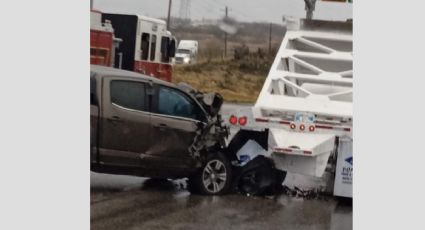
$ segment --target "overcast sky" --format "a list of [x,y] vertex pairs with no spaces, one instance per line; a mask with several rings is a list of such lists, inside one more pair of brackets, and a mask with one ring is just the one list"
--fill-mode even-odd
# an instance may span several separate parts
[[[190,0],[190,15],[191,19],[218,19],[224,15],[224,8],[227,4],[229,8],[229,16],[241,21],[260,21],[267,22],[282,23],[282,15],[301,17],[305,17],[304,0]],[[161,17],[165,18],[167,14],[169,0],[93,0],[95,9],[106,12],[141,14],[154,17]],[[318,0],[316,4],[316,9],[313,18],[317,19],[336,20],[345,20],[352,17],[352,4],[346,3],[342,3],[322,2]],[[180,0],[172,0],[172,16],[179,17]]]

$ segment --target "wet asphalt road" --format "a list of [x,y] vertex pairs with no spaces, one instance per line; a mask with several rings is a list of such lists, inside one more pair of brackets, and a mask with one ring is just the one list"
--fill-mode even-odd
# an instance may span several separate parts
[[[91,172],[91,190],[90,194],[91,216],[91,229],[113,230],[162,229],[264,229],[340,230],[352,229],[352,206],[350,200],[339,200],[332,198],[325,200],[308,200],[282,195],[271,197],[249,197],[238,194],[211,197],[207,196],[193,195],[185,189],[185,180],[153,180],[146,178],[103,174]],[[288,174],[285,184],[290,185],[305,184],[307,188],[312,182],[297,175]],[[241,105],[226,104],[222,110],[223,114],[230,109],[240,107]]]
[[323,200],[309,200],[281,195],[267,198],[259,197],[249,197],[238,194],[233,194],[222,196],[207,196],[193,195],[185,189],[185,180],[152,180],[147,178],[102,174],[91,172],[91,191],[90,195],[91,215],[91,229],[115,230],[122,229],[126,230],[147,229],[296,229],[315,230],[328,229],[337,230],[352,229],[352,205],[348,202],[342,202],[335,199]]

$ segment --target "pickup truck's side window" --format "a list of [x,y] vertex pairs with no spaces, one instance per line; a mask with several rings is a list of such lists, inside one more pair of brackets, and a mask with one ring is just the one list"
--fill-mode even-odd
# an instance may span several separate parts
[[177,90],[171,88],[160,86],[159,89],[158,112],[161,114],[189,118],[200,120],[202,120],[203,115],[198,105],[194,104],[194,102],[181,92]]
[[133,81],[113,80],[111,83],[110,88],[111,102],[120,106],[134,110],[147,111],[147,107],[145,101],[145,84],[140,82]]

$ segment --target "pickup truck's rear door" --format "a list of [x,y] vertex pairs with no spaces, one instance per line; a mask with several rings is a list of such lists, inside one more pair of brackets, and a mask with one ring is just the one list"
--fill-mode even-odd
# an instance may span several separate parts
[[108,165],[141,167],[141,154],[144,154],[148,147],[150,142],[150,115],[148,107],[148,102],[146,94],[148,84],[140,80],[130,78],[128,79],[112,77],[105,77],[103,81],[102,92],[101,128],[100,133],[100,162]]

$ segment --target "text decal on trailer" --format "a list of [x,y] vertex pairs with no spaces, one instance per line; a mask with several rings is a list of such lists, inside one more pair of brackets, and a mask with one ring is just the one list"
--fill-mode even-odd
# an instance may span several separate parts
[[352,180],[353,162],[353,158],[351,157],[349,157],[345,159],[345,161],[346,163],[341,172],[342,176],[342,183],[345,184],[352,184]]

